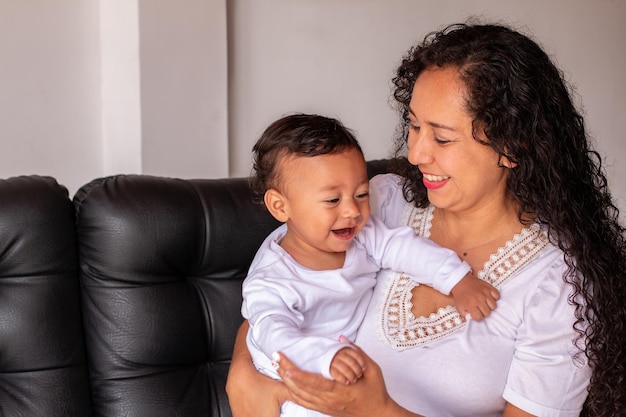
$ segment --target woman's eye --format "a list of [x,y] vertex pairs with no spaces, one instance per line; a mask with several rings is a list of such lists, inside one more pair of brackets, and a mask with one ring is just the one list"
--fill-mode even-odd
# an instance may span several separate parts
[[435,143],[439,144],[440,145],[444,145],[450,142],[449,140],[437,138],[434,138]]

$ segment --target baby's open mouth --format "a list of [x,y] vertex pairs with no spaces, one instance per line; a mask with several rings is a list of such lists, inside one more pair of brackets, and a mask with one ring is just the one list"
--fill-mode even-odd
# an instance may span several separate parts
[[344,237],[342,238],[351,237],[354,231],[354,228],[343,228],[341,229],[336,229],[332,231],[333,233],[339,237]]

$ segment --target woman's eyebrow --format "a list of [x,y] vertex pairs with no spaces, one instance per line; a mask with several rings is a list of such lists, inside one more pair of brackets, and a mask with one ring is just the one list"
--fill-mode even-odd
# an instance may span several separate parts
[[449,126],[434,122],[427,122],[427,124],[433,127],[447,130],[451,131],[455,131],[458,130],[453,127]]
[[[451,126],[450,126],[435,122],[424,122],[428,125],[433,127],[447,130],[452,131],[457,131],[457,129]],[[409,113],[415,118],[417,118],[415,114],[412,109],[409,108]]]

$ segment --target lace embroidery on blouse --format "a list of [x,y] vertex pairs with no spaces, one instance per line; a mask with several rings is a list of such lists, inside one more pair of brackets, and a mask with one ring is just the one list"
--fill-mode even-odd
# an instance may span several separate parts
[[[453,306],[448,305],[427,317],[415,317],[412,313],[412,289],[419,285],[408,276],[400,273],[392,273],[391,281],[385,291],[380,307],[378,329],[379,335],[384,343],[398,351],[427,344],[451,334],[465,327],[466,321]],[[549,245],[547,236],[536,223],[516,235],[491,256],[477,276],[498,288],[510,277],[526,265]],[[429,237],[434,207],[430,205],[427,209],[412,208],[408,217],[407,224],[415,229],[417,235]]]

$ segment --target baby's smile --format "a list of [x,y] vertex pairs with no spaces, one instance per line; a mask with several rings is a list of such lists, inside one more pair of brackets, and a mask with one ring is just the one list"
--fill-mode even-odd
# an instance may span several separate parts
[[336,236],[341,239],[345,239],[347,240],[353,237],[355,233],[356,227],[351,227],[353,228],[344,228],[332,230],[332,233]]

